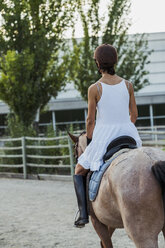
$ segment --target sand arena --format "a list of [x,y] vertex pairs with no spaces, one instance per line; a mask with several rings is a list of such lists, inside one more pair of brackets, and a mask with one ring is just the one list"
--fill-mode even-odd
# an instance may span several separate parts
[[[9,179],[0,179],[0,248],[70,248],[100,248],[99,239],[90,222],[84,229],[77,229],[73,227],[73,221],[75,213],[77,209],[73,186],[72,182],[58,181],[45,181],[31,180]],[[133,248],[135,247],[131,240],[126,235],[124,230],[116,230],[113,237],[114,248]],[[165,247],[162,235],[160,233],[159,238],[159,248]]]

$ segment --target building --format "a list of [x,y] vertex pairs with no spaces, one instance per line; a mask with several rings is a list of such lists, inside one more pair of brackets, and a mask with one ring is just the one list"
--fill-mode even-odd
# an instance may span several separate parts
[[[149,49],[153,49],[153,53],[151,54],[149,60],[152,62],[145,67],[149,72],[148,76],[150,84],[142,89],[137,93],[135,95],[138,108],[139,116],[137,122],[137,126],[156,126],[165,125],[165,32],[160,33],[152,33],[148,34],[148,41]],[[56,99],[52,98],[49,103],[47,107],[48,111],[40,116],[40,127],[48,125],[53,124],[54,129],[61,127],[66,127],[66,124],[71,125],[77,124],[79,128],[84,127],[84,125],[87,113],[87,104],[81,97],[79,92],[75,89],[73,84],[68,84],[65,89],[65,90],[59,93]],[[9,107],[2,102],[0,102],[0,128],[4,130],[4,119],[5,115],[9,112]]]

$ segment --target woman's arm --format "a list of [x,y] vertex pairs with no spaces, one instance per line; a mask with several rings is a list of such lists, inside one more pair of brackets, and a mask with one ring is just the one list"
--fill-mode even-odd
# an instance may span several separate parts
[[97,97],[97,90],[96,85],[91,85],[88,90],[88,113],[86,123],[87,137],[90,139],[92,139],[93,132],[95,125],[95,117],[96,111],[97,99],[96,101]]
[[138,116],[138,112],[135,99],[133,86],[130,82],[129,84],[130,85],[129,89],[130,97],[129,108],[130,114],[130,118],[133,123],[135,123]]

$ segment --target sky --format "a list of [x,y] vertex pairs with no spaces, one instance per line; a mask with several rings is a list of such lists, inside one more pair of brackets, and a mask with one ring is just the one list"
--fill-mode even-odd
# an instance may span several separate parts
[[[161,32],[165,32],[165,0],[131,0],[131,12],[129,16],[130,19],[131,17],[132,23],[132,24],[129,30],[129,33],[146,33]],[[82,37],[83,35],[82,29],[79,21],[77,21],[75,37]],[[101,16],[105,11],[105,7],[106,3],[110,0],[101,0],[102,1],[102,5],[101,5],[100,10]]]
[[[165,32],[165,0],[130,0],[131,2],[131,12],[129,16],[130,19],[131,17],[132,23],[132,24],[129,30],[129,33],[144,33],[161,32]],[[77,20],[76,31],[75,35],[77,38],[83,36],[82,28],[80,22],[80,20]],[[111,0],[101,0],[100,13],[103,16],[105,11],[106,13],[105,5]],[[69,29],[67,33],[66,31],[66,36],[67,38],[71,37],[71,32]]]
[[132,4],[130,17],[132,18],[132,25],[129,31],[129,33],[140,33],[147,32],[145,33],[158,32],[165,32],[165,0],[131,0]]

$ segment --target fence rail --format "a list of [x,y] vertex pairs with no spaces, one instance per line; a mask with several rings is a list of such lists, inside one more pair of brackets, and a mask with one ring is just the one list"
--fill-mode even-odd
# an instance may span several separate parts
[[143,141],[143,145],[146,146],[162,146],[160,147],[165,146],[165,141],[164,140],[161,140],[157,141]]
[[[70,168],[71,175],[73,175],[74,164],[73,155],[73,149],[71,139],[66,136],[61,136],[59,137],[54,137],[50,138],[44,137],[24,137],[16,138],[0,139],[1,146],[0,147],[0,159],[3,161],[0,163],[0,167],[9,168],[23,168],[23,172],[25,180],[27,177],[27,167],[56,168]],[[157,126],[152,130],[150,130],[139,128],[139,133],[143,141],[143,146],[156,146],[165,147],[165,127],[158,130]],[[45,154],[49,149],[63,149],[68,149],[68,153],[63,155],[49,155]],[[15,162],[15,159],[22,159],[22,163],[5,164],[3,160],[6,158],[12,158]],[[69,159],[69,164],[63,164],[63,159]],[[67,142],[64,144],[49,144],[53,142]],[[44,154],[37,154],[36,155],[37,149],[42,153],[41,151],[45,151]],[[13,151],[20,153],[18,154],[7,154]],[[49,161],[58,160],[60,159],[60,162],[51,162]],[[41,159],[47,160],[42,164]],[[12,145],[15,142],[17,142],[17,146]],[[35,144],[28,144],[28,142],[33,143]],[[41,143],[48,143],[45,145]],[[28,161],[32,159],[35,161]],[[13,146],[7,146],[10,144]],[[30,149],[30,154],[28,153]],[[47,159],[49,162],[48,164]]]
[[138,128],[138,131],[140,135],[143,142],[143,145],[148,146],[157,146],[155,147],[161,146],[165,146],[165,126],[153,126],[155,127],[142,128]]
[[[23,172],[25,180],[27,177],[27,167],[31,167],[52,168],[70,168],[70,172],[73,176],[74,161],[73,158],[72,143],[69,137],[67,136],[61,136],[59,137],[54,137],[50,138],[44,137],[24,137],[18,138],[0,139],[1,144],[3,143],[6,145],[0,147],[0,159],[7,158],[22,158],[22,164],[8,164],[2,163],[1,162],[0,167],[9,168],[23,168]],[[68,154],[66,155],[60,155],[56,156],[48,155],[44,155],[28,154],[29,149],[31,149],[31,151],[36,151],[38,148],[41,152],[41,150],[56,149],[61,149],[63,148],[67,148],[68,150]],[[28,159],[33,159],[37,160],[38,159],[55,160],[59,159],[62,160],[68,158],[69,158],[70,162],[70,164],[60,164],[62,163],[56,164],[43,163],[39,162],[28,162]],[[41,142],[47,142],[49,141],[60,141],[64,142],[64,141],[68,144],[50,145],[44,145],[40,144]],[[7,144],[12,142],[18,142],[18,141],[22,144],[18,146],[16,146],[8,147]],[[21,154],[6,154],[3,152],[8,151],[18,151],[16,150],[20,150]],[[38,142],[40,143],[39,144],[35,144],[29,145],[26,143],[29,141],[33,142]]]

